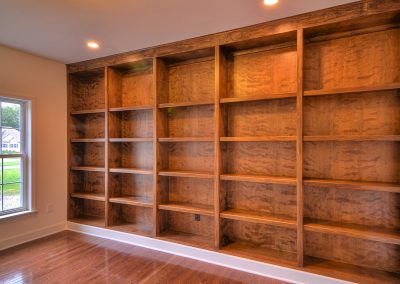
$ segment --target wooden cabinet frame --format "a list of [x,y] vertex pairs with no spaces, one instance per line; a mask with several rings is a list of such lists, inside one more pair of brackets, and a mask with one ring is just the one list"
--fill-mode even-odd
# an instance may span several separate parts
[[[398,199],[400,194],[400,56],[400,5],[395,1],[362,1],[268,23],[148,49],[69,65],[69,207],[68,220],[157,238],[354,281],[369,282],[376,280],[394,282],[400,278],[400,228]],[[362,262],[357,257],[356,250],[361,251]]]

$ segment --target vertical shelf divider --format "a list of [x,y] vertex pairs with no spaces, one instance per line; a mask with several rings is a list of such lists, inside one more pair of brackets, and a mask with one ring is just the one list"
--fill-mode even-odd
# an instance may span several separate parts
[[158,149],[159,146],[157,141],[158,135],[158,90],[159,86],[158,81],[158,60],[155,56],[153,59],[153,114],[153,173],[153,212],[152,216],[153,226],[152,233],[153,237],[159,236],[159,232],[158,211],[159,197],[158,190],[158,160],[159,156]]
[[215,46],[215,95],[214,118],[214,185],[214,203],[215,225],[215,248],[219,249],[221,244],[220,229],[220,207],[221,203],[220,196],[220,178],[222,162],[221,157],[221,149],[220,140],[222,123],[221,118],[220,97],[223,97],[224,88],[226,79],[225,74],[226,67],[224,54],[223,54],[220,46]]
[[161,222],[158,207],[161,201],[161,195],[159,183],[160,183],[158,172],[161,166],[161,160],[160,145],[158,141],[160,134],[161,128],[163,125],[161,122],[162,116],[158,107],[159,97],[166,91],[164,87],[165,80],[164,76],[166,72],[164,62],[160,59],[154,56],[153,61],[153,119],[153,237],[158,237],[160,233]]
[[105,81],[104,79],[105,85],[105,121],[105,129],[104,133],[105,137],[105,153],[104,157],[105,161],[104,160],[105,166],[104,178],[105,206],[105,225],[106,227],[110,225],[110,216],[109,212],[110,208],[109,199],[109,187],[108,185],[109,177],[109,124],[109,84],[112,84],[114,82],[109,81],[109,77],[108,75],[110,70],[109,67],[105,67]]
[[67,86],[67,219],[68,221],[71,217],[71,198],[70,194],[72,193],[71,184],[71,123],[72,125],[71,116],[71,107],[72,85],[71,87],[72,82],[71,75],[68,75],[67,78],[68,79]]
[[297,112],[297,128],[296,151],[296,166],[297,190],[296,194],[297,202],[297,263],[299,267],[304,265],[304,251],[303,210],[303,139],[303,72],[304,46],[303,29],[299,29],[297,32],[297,100],[296,104]]

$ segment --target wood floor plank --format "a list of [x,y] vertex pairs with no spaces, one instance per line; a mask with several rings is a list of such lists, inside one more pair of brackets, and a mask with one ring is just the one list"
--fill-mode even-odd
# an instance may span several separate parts
[[211,264],[118,242],[85,235],[69,231],[65,231],[60,233],[0,252],[0,283],[131,283],[234,283],[258,283],[283,284],[284,282],[255,275]]

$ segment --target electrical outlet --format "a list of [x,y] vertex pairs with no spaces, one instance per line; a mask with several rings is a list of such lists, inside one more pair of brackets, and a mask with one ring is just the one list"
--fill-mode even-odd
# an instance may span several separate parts
[[199,214],[195,214],[195,221],[200,221],[200,215]]
[[48,205],[47,203],[47,210],[46,208],[47,213],[52,213],[54,211],[54,207],[53,204],[49,203]]

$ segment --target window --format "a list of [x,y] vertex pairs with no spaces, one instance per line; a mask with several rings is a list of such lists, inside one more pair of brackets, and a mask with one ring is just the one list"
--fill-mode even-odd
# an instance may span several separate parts
[[27,135],[30,127],[29,122],[30,120],[28,110],[29,102],[27,101],[5,98],[0,98],[0,138],[2,147],[0,150],[0,217],[11,214],[31,209],[30,198],[30,186],[29,182],[28,153],[30,137]]

